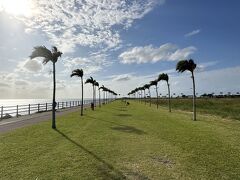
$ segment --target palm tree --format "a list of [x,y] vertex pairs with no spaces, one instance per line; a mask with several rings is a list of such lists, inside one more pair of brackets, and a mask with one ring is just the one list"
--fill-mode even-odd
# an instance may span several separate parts
[[105,92],[106,88],[104,86],[103,84],[99,89],[99,94],[101,89],[102,89],[103,93],[103,104],[105,104]]
[[168,74],[165,74],[163,73],[159,75],[158,79],[159,81],[163,80],[167,82],[168,92],[168,100],[169,108],[169,112],[171,112],[171,107],[170,96],[171,98],[170,91],[169,78]]
[[51,51],[44,46],[35,46],[32,53],[30,56],[31,60],[32,59],[39,57],[42,57],[43,59],[43,63],[44,65],[51,61],[53,64],[53,92],[52,109],[52,128],[55,129],[56,129],[56,119],[55,111],[56,113],[55,107],[56,109],[56,104],[57,104],[55,100],[56,90],[56,72],[55,65],[58,60],[59,56],[60,58],[62,54],[62,52],[58,51],[57,47],[53,47]]
[[[100,94],[99,83],[95,81],[94,86],[97,87],[98,87],[99,93],[99,101],[98,104],[99,102],[99,107],[101,107],[100,100]],[[96,96],[96,87],[95,89],[95,96]],[[95,101],[96,101],[96,97],[95,97]]]
[[83,116],[83,70],[81,69],[76,69],[72,71],[71,77],[76,76],[81,78],[82,93],[81,104],[81,116]]
[[150,84],[152,87],[154,85],[156,89],[157,103],[157,109],[158,107],[158,85],[157,87],[158,83],[158,80],[153,80],[155,81],[151,81]]
[[[94,84],[95,80],[91,77],[89,78],[85,81],[85,84],[89,83],[92,84],[93,88],[93,102],[92,102],[94,106]],[[94,111],[94,107],[93,105],[93,109]]]
[[177,63],[176,67],[176,71],[181,72],[181,73],[185,71],[190,71],[192,76],[191,76],[193,83],[193,119],[195,122],[196,118],[196,100],[195,85],[194,71],[197,66],[194,62],[194,60],[190,59],[188,60],[182,60]]
[[144,100],[146,106],[146,89],[144,85],[142,88],[142,89],[144,92]]
[[145,91],[144,87],[139,87],[139,88],[141,95],[141,102],[142,104],[143,96],[143,92],[141,91]]
[[151,97],[150,86],[152,85],[148,84],[145,84],[144,87],[146,89],[148,89],[150,100],[150,107],[151,105]]

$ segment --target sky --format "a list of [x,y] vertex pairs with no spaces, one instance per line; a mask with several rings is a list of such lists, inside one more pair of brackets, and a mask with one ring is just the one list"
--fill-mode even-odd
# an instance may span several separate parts
[[[148,83],[157,78],[160,73],[168,73],[171,91],[177,95],[183,93],[187,95],[192,94],[192,82],[190,73],[186,72],[180,74],[175,71],[176,65],[179,60],[193,58],[197,66],[195,71],[196,85],[196,90],[199,95],[205,93],[235,93],[240,91],[240,26],[239,22],[240,16],[240,0],[234,0],[229,1],[223,0],[199,1],[195,0],[67,0],[0,0],[0,99],[21,98],[51,98],[52,92],[52,64],[43,65],[41,58],[30,60],[29,56],[35,46],[43,45],[50,49],[55,45],[63,54],[56,64],[57,88],[57,98],[81,98],[80,78],[70,78],[71,71],[78,68],[84,69],[84,80],[91,76],[101,84],[124,96],[131,90]],[[167,95],[167,87],[165,82],[159,82],[159,92],[163,95]],[[85,97],[91,97],[92,91],[90,84],[84,86]],[[155,91],[153,87],[151,90],[154,97]]]

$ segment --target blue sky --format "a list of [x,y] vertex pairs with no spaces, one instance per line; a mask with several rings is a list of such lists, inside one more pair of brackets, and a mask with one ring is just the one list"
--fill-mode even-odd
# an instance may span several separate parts
[[[78,68],[83,68],[86,78],[92,76],[100,83],[124,95],[136,87],[143,85],[156,78],[159,73],[165,72],[169,74],[172,92],[178,94],[182,93],[191,94],[191,81],[189,73],[179,74],[175,72],[175,67],[178,60],[192,58],[199,64],[196,72],[197,90],[199,94],[205,93],[234,92],[240,91],[240,49],[240,25],[238,21],[240,17],[240,2],[236,0],[229,2],[222,0],[201,1],[185,0],[137,0],[133,1],[113,0],[100,1],[96,0],[76,1],[70,0],[65,2],[58,0],[54,1],[48,0],[22,0],[20,4],[18,0],[0,0],[0,55],[0,92],[0,98],[51,98],[51,64],[45,66],[41,65],[41,60],[29,60],[29,56],[34,46],[43,45],[49,48],[53,45],[57,46],[64,54],[57,64],[57,97],[62,98],[76,98],[80,96],[78,79],[71,79],[69,76],[72,70]],[[159,88],[162,95],[166,94],[166,85],[161,82]],[[86,97],[91,97],[91,87],[85,86]]]

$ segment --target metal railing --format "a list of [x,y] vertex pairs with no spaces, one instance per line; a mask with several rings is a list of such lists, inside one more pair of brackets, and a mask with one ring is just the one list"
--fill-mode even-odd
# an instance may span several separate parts
[[[0,109],[0,120],[3,119],[7,119],[13,117],[18,117],[24,115],[28,115],[32,114],[45,112],[53,110],[52,109],[52,103],[39,103],[37,104],[18,105],[12,106],[1,106]],[[63,102],[57,102],[56,105],[56,110],[64,109],[66,108],[70,108],[74,107],[81,106],[81,101],[67,101]],[[84,100],[83,103],[84,106],[89,105],[91,104],[92,100]],[[100,104],[99,103],[99,100],[96,100],[96,105]],[[101,104],[103,103],[107,103],[103,100],[101,100]],[[112,99],[107,100],[110,101],[112,101]]]

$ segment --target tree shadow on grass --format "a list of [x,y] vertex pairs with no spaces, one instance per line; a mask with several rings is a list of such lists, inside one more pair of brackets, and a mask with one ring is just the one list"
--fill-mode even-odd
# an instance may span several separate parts
[[123,117],[129,117],[133,115],[129,114],[116,114],[116,116]]
[[116,109],[119,111],[124,111],[124,112],[128,110],[124,109]]
[[[82,150],[86,152],[86,153],[90,155],[98,161],[104,165],[97,169],[101,172],[101,174],[102,176],[107,177],[110,179],[126,179],[126,177],[122,172],[115,168],[110,164],[104,160],[102,159],[91,151],[86,148],[80,144],[70,138],[62,132],[60,130],[56,129],[54,130],[61,135],[67,140],[78,147]],[[102,170],[103,169],[105,170]]]
[[86,117],[101,121],[109,123],[114,125],[116,126],[111,128],[111,129],[120,131],[130,133],[134,133],[139,135],[146,134],[147,134],[147,133],[143,131],[132,126],[125,125],[121,124],[111,121],[105,120],[98,118],[93,117],[88,115],[85,115]]
[[116,126],[111,128],[111,129],[123,132],[130,133],[134,133],[139,135],[146,134],[145,132],[141,130],[131,126],[119,125],[121,126]]
[[117,108],[112,107],[110,108],[105,108],[100,110],[103,111],[110,113],[113,113],[113,111],[119,111],[124,112],[128,111],[127,108],[119,108],[121,107]]

